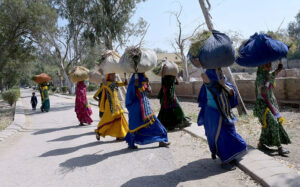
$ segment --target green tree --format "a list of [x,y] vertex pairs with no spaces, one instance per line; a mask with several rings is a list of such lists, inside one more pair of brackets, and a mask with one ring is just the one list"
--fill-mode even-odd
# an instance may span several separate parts
[[13,49],[19,41],[20,38],[23,39],[23,44],[28,45],[31,38],[40,34],[43,30],[50,29],[53,25],[53,18],[55,17],[55,13],[48,5],[48,1],[42,0],[2,0],[0,3],[0,63],[2,68],[7,64],[7,58],[15,58],[19,57],[15,55]]
[[295,18],[296,20],[293,22],[289,23],[288,28],[288,33],[289,35],[295,43],[296,47],[295,51],[291,54],[288,56],[291,58],[300,58],[300,11],[299,11]]
[[[75,93],[74,84],[70,80],[68,74],[69,69],[76,65],[81,65],[88,62],[91,67],[94,63],[88,60],[93,60],[92,55],[93,47],[91,47],[89,39],[88,41],[84,34],[84,30],[89,28],[85,21],[82,21],[84,18],[82,11],[84,11],[85,1],[66,0],[56,1],[56,0],[52,2],[57,12],[58,12],[59,18],[57,21],[56,28],[52,30],[46,30],[35,42],[38,44],[41,54],[50,57],[48,63],[55,64],[59,68],[59,72],[56,74],[60,77],[63,77],[68,87],[70,93]],[[59,20],[66,21],[66,24],[60,25],[58,23]],[[60,80],[62,87],[62,80]]]
[[[116,49],[119,46],[123,47],[129,40],[129,38],[133,36],[136,37],[143,35],[147,25],[145,20],[141,19],[135,24],[131,23],[130,19],[135,12],[136,4],[146,0],[95,0],[86,2],[84,14],[87,20],[82,21],[88,24],[89,28],[85,29],[85,34],[92,42],[96,42],[100,43],[104,45],[106,49],[111,49]],[[113,44],[117,44],[115,48],[114,48]]]
[[[40,35],[40,33],[51,28],[54,22],[56,13],[49,6],[48,1],[44,0],[1,0],[0,3],[0,69],[0,87],[2,91],[4,87],[11,87],[11,83],[18,83],[22,71],[26,69],[26,63],[32,60],[32,56],[34,55],[34,45],[32,39]],[[7,81],[8,79],[12,81]]]

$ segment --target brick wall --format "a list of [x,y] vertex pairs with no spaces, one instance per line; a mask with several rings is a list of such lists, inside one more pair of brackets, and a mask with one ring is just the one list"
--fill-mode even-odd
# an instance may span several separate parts
[[[283,102],[285,103],[289,103],[300,102],[300,77],[296,77],[292,78],[290,77],[288,78],[280,78],[276,79],[276,82],[275,95],[278,100]],[[197,98],[201,87],[203,82],[199,81],[198,82],[194,82],[188,83],[184,82],[180,82],[180,84],[176,86],[176,92],[177,96],[193,98]],[[254,101],[255,99],[255,80],[253,79],[251,80],[235,80],[243,100],[248,101]],[[161,87],[161,83],[157,81],[155,82],[151,82],[152,91],[153,91],[152,95],[156,97]]]

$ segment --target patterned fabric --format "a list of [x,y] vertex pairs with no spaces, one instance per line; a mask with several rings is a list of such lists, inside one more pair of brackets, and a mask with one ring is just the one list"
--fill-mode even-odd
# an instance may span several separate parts
[[[259,142],[260,141],[263,144],[270,146],[279,146],[282,144],[287,144],[291,143],[290,139],[283,127],[283,119],[279,111],[279,109],[273,90],[275,86],[275,72],[271,73],[265,71],[262,67],[258,67],[256,80],[255,85],[255,89],[256,101],[255,106],[253,112],[254,116],[258,117],[260,122],[262,126],[262,130]],[[264,92],[261,91],[264,90]]]
[[172,130],[179,127],[182,123],[187,122],[186,118],[175,93],[175,81],[176,77],[174,76],[164,76],[162,79],[162,87],[159,92],[158,97],[160,100],[161,107],[158,116],[158,118],[161,122],[168,130]]
[[118,99],[118,87],[121,86],[125,86],[124,83],[118,82],[113,82],[107,81],[106,85],[102,84],[98,92],[97,91],[97,95],[101,95],[100,106],[100,112],[104,112],[100,122],[99,123],[97,129],[94,131],[104,137],[108,135],[114,137],[120,138],[124,138],[129,130],[128,125],[128,124],[124,115],[124,111],[122,108]]
[[135,74],[133,74],[129,83],[126,96],[126,106],[128,110],[129,114],[128,113],[129,119],[129,131],[125,137],[126,141],[130,147],[133,147],[135,143],[143,145],[143,144],[147,144],[155,142],[168,142],[167,132],[164,127],[154,114],[150,106],[149,100],[147,96],[147,91],[148,87],[146,83],[146,78],[143,73],[139,73],[138,76],[139,85],[136,88],[135,83]]
[[[216,155],[224,162],[229,162],[239,156],[247,150],[247,146],[244,140],[236,131],[234,123],[235,117],[231,116],[231,109],[237,105],[237,96],[236,91],[233,85],[226,81],[226,85],[230,87],[235,91],[233,97],[225,93],[224,88],[217,84],[219,79],[214,69],[210,69],[206,71],[206,72],[211,82],[207,85],[204,84],[201,89],[199,94],[198,101],[201,108],[198,118],[198,125],[204,125],[205,132],[212,155]],[[213,105],[218,107],[217,108],[207,105],[208,99],[208,95],[207,91],[210,91],[213,96],[215,104]]]
[[41,110],[44,111],[48,112],[50,109],[50,102],[48,92],[48,86],[43,86],[41,90],[41,94],[42,102]]
[[75,111],[77,115],[77,117],[81,124],[82,123],[92,123],[93,121],[90,116],[92,115],[92,111],[88,103],[86,96],[86,86],[84,82],[85,81],[81,81],[77,83],[76,92],[75,109]]

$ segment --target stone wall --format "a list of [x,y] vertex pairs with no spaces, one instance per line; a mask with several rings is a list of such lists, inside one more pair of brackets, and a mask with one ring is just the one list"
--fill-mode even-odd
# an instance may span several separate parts
[[[280,78],[276,79],[275,97],[280,101],[278,102],[287,103],[300,103],[300,77],[296,77],[294,78],[288,77],[290,78]],[[182,97],[193,98],[197,98],[201,87],[202,86],[202,82],[200,81],[196,81],[198,82],[193,82],[189,83],[185,82],[180,82],[180,84],[176,86],[176,92],[177,96]],[[248,102],[252,102],[255,101],[255,81],[256,80],[253,79],[249,80],[236,80],[237,85],[241,95],[244,101]],[[157,96],[158,93],[161,87],[161,83],[157,81],[153,82],[151,82],[152,92],[153,90],[152,96]]]

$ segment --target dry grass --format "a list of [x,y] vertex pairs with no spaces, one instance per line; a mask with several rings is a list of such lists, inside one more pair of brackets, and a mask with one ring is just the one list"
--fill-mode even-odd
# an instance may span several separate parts
[[10,125],[13,120],[15,108],[15,106],[12,106],[12,107],[7,103],[2,100],[0,100],[0,131],[4,129],[8,126]]

